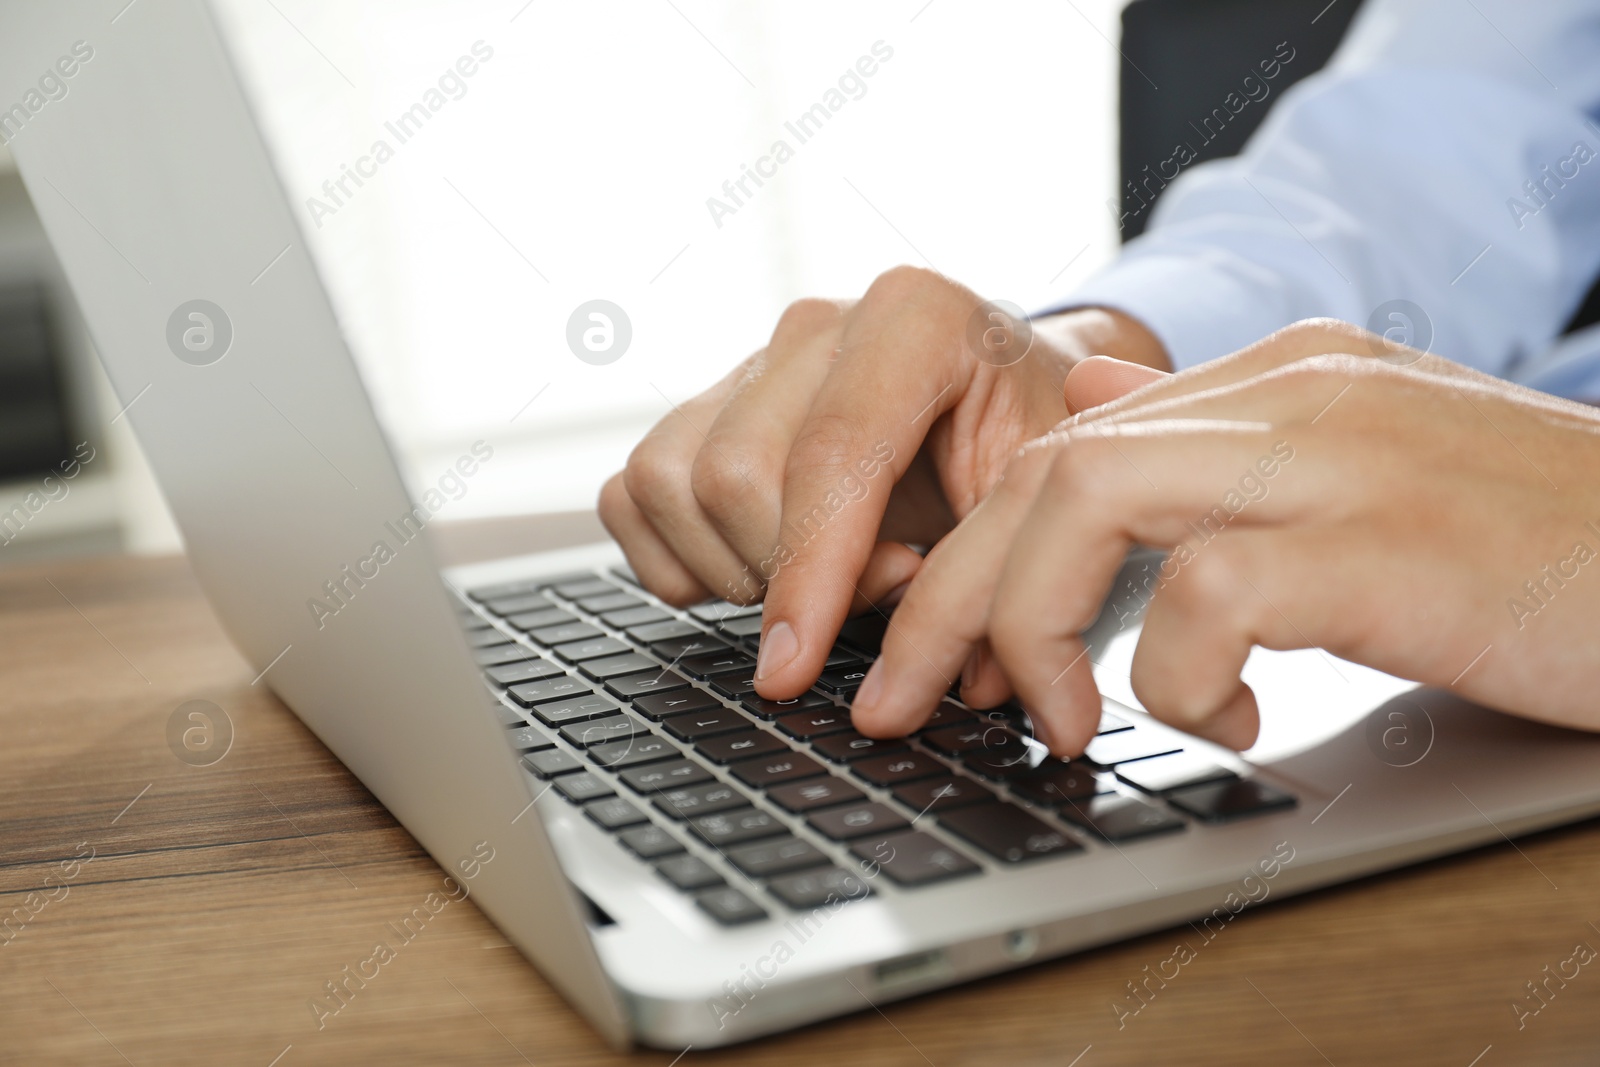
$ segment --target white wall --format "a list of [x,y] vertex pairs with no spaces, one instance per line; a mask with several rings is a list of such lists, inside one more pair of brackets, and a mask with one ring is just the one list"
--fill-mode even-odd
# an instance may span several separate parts
[[[904,262],[929,264],[989,295],[1035,305],[1104,261],[1116,245],[1105,201],[1113,191],[1117,0],[979,3],[975,0],[753,4],[724,0],[474,4],[366,0],[330,5],[311,0],[226,0],[231,34],[385,423],[414,475],[425,480],[478,437],[497,445],[498,457],[455,514],[582,508],[648,425],[762,343],[783,305],[804,294],[857,295],[880,270]],[[596,296],[621,304],[634,324],[629,353],[608,367],[587,366],[568,352],[563,331],[573,307]],[[784,130],[880,40],[894,54],[807,144]],[[406,144],[385,129],[480,40],[494,53]],[[783,138],[795,155],[719,228],[705,202]],[[317,227],[304,204],[382,138],[396,154]]]

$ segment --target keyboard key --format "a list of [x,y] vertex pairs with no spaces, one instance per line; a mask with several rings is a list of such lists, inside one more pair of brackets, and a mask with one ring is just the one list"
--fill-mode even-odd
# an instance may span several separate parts
[[547,660],[530,659],[489,668],[485,672],[486,676],[502,687],[538,680],[564,674],[564,669],[559,665]]
[[758,636],[762,629],[762,616],[758,613],[728,620],[717,624],[717,628],[721,633],[738,638]]
[[592,800],[612,795],[614,791],[602,780],[589,772],[585,771],[576,774],[566,775],[555,780],[555,789],[570,801],[580,804]]
[[712,780],[713,776],[706,768],[684,759],[678,759],[673,761],[628,769],[621,772],[620,777],[630,788],[643,793],[679,786],[684,786]]
[[939,813],[957,808],[995,800],[995,795],[989,788],[971,779],[947,775],[943,777],[929,779],[897,786],[893,790],[894,798],[920,814]]
[[753,670],[720,675],[709,680],[712,689],[723,695],[737,700],[754,693],[755,686]]
[[571,622],[535,629],[528,632],[528,636],[536,642],[547,647],[567,643],[583,641],[604,637],[604,632],[591,625],[580,622]]
[[694,606],[689,611],[690,615],[705,622],[716,624],[730,619],[761,614],[762,605],[756,604],[740,606],[724,600],[714,600]]
[[608,568],[610,574],[633,586],[642,588],[642,584],[633,569],[625,564],[618,564]]
[[1047,755],[1043,746],[1033,745],[1019,737],[1013,736],[1002,739],[997,735],[991,735],[991,744],[965,753],[959,758],[967,770],[993,780],[1006,780],[1029,773]]
[[866,802],[845,807],[816,812],[807,816],[808,824],[832,840],[841,841],[876,833],[880,834],[909,826],[908,821],[901,815],[885,805],[874,802]]
[[1151,835],[1182,830],[1187,825],[1183,820],[1150,803],[1135,797],[1113,794],[1063,804],[1060,813],[1062,817],[1097,834],[1108,841],[1119,842]]
[[546,630],[555,625],[585,625],[578,618],[565,613],[562,609],[545,607],[542,611],[530,611],[510,617],[505,620],[524,632],[531,630]]
[[665,739],[652,735],[640,735],[629,739],[602,744],[589,749],[586,756],[601,766],[613,769],[627,768],[658,761],[677,758],[681,755],[681,751]]
[[633,702],[634,709],[652,721],[659,721],[669,716],[687,712],[723,706],[716,698],[700,689],[689,689],[660,694],[653,694],[636,698]]
[[779,739],[766,733],[751,729],[744,733],[730,733],[702,740],[696,746],[700,753],[714,762],[721,764],[784,752],[792,751]]
[[664,813],[676,819],[682,819],[705,814],[750,806],[749,798],[733,787],[717,781],[711,781],[694,785],[678,786],[660,791],[654,802],[655,806]]
[[591,678],[602,681],[612,678],[652,671],[658,674],[665,672],[665,668],[648,656],[630,650],[624,654],[588,659],[578,665],[580,672]]
[[516,614],[506,620],[517,629],[525,632],[544,629],[567,624],[581,624],[578,619],[565,611],[552,607],[546,600],[544,609]]
[[923,742],[936,751],[949,756],[963,756],[970,752],[979,752],[1009,743],[1016,737],[1003,727],[987,721],[973,719],[957,724],[927,731],[922,737]]
[[663,728],[671,735],[681,740],[692,741],[737,731],[750,732],[750,720],[739,711],[718,704],[712,707],[671,717],[662,721]]
[[468,646],[475,650],[503,644],[508,640],[507,634],[500,630],[486,624],[481,628],[474,628],[467,631],[466,636]]
[[723,880],[717,872],[697,856],[684,854],[666,859],[656,864],[655,868],[658,873],[680,890],[692,890],[722,884]]
[[705,891],[696,896],[696,902],[699,907],[722,925],[737,925],[767,918],[767,912],[757,903],[741,892],[730,887],[722,887]]
[[869,664],[861,663],[823,672],[816,683],[817,687],[830,693],[841,694],[853,693],[859,687],[867,672]]
[[631,739],[640,736],[651,736],[646,725],[626,715],[616,715],[593,720],[569,724],[560,728],[562,738],[577,747],[585,748],[609,742]]
[[630,699],[649,694],[676,691],[687,687],[689,682],[675,671],[654,668],[640,673],[608,678],[605,683],[606,689],[619,697]]
[[487,647],[475,649],[473,654],[479,666],[487,668],[520,661],[530,658],[534,653],[529,649],[517,644],[498,644]]
[[[601,661],[621,655],[637,655],[629,645],[616,638],[604,636],[569,642],[555,646],[553,650],[558,657],[570,663],[583,663],[587,661]],[[635,671],[645,669],[654,663],[649,660],[644,660],[644,665],[631,668]]]
[[948,774],[948,768],[932,756],[911,752],[904,752],[859,760],[851,764],[851,772],[874,785],[885,787],[891,787],[899,783]]
[[642,859],[652,859],[683,852],[683,845],[664,829],[653,824],[646,824],[621,832],[617,837],[629,850]]
[[867,795],[854,785],[838,777],[827,777],[784,784],[773,788],[767,794],[768,798],[785,810],[796,814],[836,805],[865,800]]
[[644,601],[630,594],[617,591],[577,600],[579,608],[592,614],[602,614],[608,612],[647,606]]
[[593,692],[591,686],[580,679],[563,673],[510,687],[508,694],[515,702],[524,707]]
[[1232,771],[1217,764],[1199,752],[1183,751],[1123,764],[1116,769],[1117,777],[1147,793],[1160,794],[1203,784],[1234,779],[1238,776]]
[[502,617],[554,609],[554,605],[540,593],[526,593],[514,596],[499,598],[484,603],[485,607],[492,613]]
[[948,700],[944,700],[931,712],[929,718],[917,732],[923,733],[953,725],[972,725],[975,720],[975,713]]
[[483,602],[536,591],[539,587],[539,579],[521,579],[480,587],[467,591],[466,595],[474,601]]
[[1169,794],[1167,798],[1172,805],[1209,823],[1219,823],[1235,819],[1294,808],[1297,804],[1296,798],[1289,793],[1253,779],[1242,779],[1195,786]]
[[1133,728],[1132,724],[1126,720],[1108,712],[1103,712],[1097,731],[1097,735],[1118,732]]
[[873,739],[860,734],[852,730],[818,738],[813,741],[813,749],[825,758],[836,763],[849,762],[877,755],[902,751],[907,748],[903,739]]
[[688,655],[678,661],[679,667],[696,678],[705,678],[737,672],[753,672],[757,662],[751,657],[741,652],[730,649],[723,649],[695,655]]
[[1098,736],[1090,741],[1084,753],[1084,758],[1102,767],[1114,766],[1121,763],[1181,751],[1181,747],[1152,730],[1132,729]]
[[1005,863],[1012,864],[1083,851],[1083,846],[1064,833],[1015,805],[996,802],[947,812],[938,817],[941,826]]
[[871,659],[880,655],[882,639],[888,628],[888,618],[874,609],[862,615],[847,620],[840,629],[839,642],[863,652]]
[[795,712],[820,707],[836,707],[828,698],[819,693],[808,692],[798,697],[780,701],[764,699],[752,693],[741,698],[741,705],[748,711],[760,718],[770,720]]
[[729,651],[730,647],[725,641],[696,630],[691,634],[650,642],[650,651],[665,660],[673,660]]
[[725,858],[739,870],[749,876],[767,878],[830,863],[828,856],[809,842],[791,836],[736,846],[728,849],[724,854]]
[[490,705],[491,711],[499,720],[502,725],[509,728],[514,728],[527,725],[527,720],[523,715],[501,703],[497,701]]
[[853,730],[849,711],[830,704],[825,708],[817,708],[809,711],[787,714],[779,717],[775,723],[779,730],[792,737],[803,740],[808,740],[825,735]]
[[610,611],[601,614],[601,618],[609,625],[620,628],[627,628],[672,619],[671,614],[648,604],[640,606]]
[[754,808],[745,808],[692,817],[688,822],[689,828],[708,843],[720,847],[788,832],[785,826],[774,814]]
[[649,817],[630,802],[620,797],[612,797],[586,805],[584,809],[586,816],[605,829],[616,830],[649,822]]
[[569,600],[577,600],[617,592],[617,587],[607,581],[592,577],[587,579],[561,583],[554,586],[554,591],[560,596]]
[[790,907],[800,911],[843,902],[863,899],[873,894],[862,875],[834,867],[826,870],[808,872],[777,878],[768,883],[767,889]]
[[621,711],[621,707],[614,701],[600,694],[591,693],[536,705],[531,710],[531,714],[546,725],[554,727],[578,721],[596,718]]
[[790,751],[780,755],[733,764],[730,768],[731,773],[742,782],[753,787],[763,789],[781,783],[827,774],[826,767],[810,756]]
[[524,767],[537,777],[545,780],[582,769],[583,765],[577,758],[560,749],[549,749],[524,756],[522,762]]
[[675,618],[661,621],[627,627],[627,634],[636,640],[646,644],[662,640],[703,634],[704,631],[684,621]]
[[1079,801],[1101,793],[1114,792],[1112,786],[1093,768],[1077,761],[1067,762],[1051,759],[1030,771],[1012,778],[1007,783],[1013,792],[1024,799],[1041,806],[1056,808],[1069,801]]
[[508,730],[507,735],[512,745],[517,751],[524,752],[541,751],[555,747],[555,742],[548,737],[542,732],[531,727],[524,726],[516,729]]
[[898,884],[912,887],[925,885],[951,878],[980,872],[981,868],[957,850],[929,834],[919,831],[911,830],[887,835],[875,835],[854,842],[850,848],[851,853],[861,860],[867,870],[880,870]]

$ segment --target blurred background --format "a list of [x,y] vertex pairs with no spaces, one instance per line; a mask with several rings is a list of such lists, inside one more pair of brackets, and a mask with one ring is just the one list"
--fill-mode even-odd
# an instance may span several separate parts
[[[1159,65],[1163,82],[1205,47],[1174,15],[1203,13],[1196,25],[1224,27],[1225,41],[1276,33],[1262,13],[1292,7],[1304,34],[1307,5],[1241,0],[1140,0],[1172,30],[1165,56],[1139,43],[1140,65],[1123,57],[1122,0],[901,0],[760,5],[724,0],[448,3],[443,0],[218,0],[225,31],[381,419],[412,484],[428,485],[476,440],[493,445],[495,456],[441,519],[591,508],[599,486],[650,425],[764,343],[781,309],[803,295],[858,296],[879,272],[902,262],[934,268],[989,296],[1035,309],[1061,296],[1115,253],[1119,98],[1162,102],[1172,118],[1209,109],[1213,94],[1175,79],[1161,94],[1142,66]],[[105,380],[13,166],[0,148],[0,507],[11,508],[82,440],[97,450],[67,494],[0,539],[0,565],[65,553],[178,551],[182,543]],[[601,367],[576,359],[565,338],[573,309],[595,298],[616,303],[631,321],[632,341],[622,358]],[[1253,43],[1236,69],[1211,63],[1220,86],[1248,73]],[[1323,19],[1330,49],[1347,13]]]

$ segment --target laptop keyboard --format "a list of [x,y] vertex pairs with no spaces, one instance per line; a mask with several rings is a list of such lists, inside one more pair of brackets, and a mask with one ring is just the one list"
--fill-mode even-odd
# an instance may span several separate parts
[[1081,760],[1057,761],[1030,738],[1026,713],[1015,703],[979,713],[948,697],[921,730],[907,739],[869,739],[852,728],[847,707],[879,648],[887,619],[873,614],[848,621],[814,689],[792,700],[770,701],[753,692],[761,607],[712,602],[681,611],[664,607],[643,593],[626,567],[510,582],[469,590],[458,606],[466,634],[526,771],[596,824],[719,924],[734,925],[874,894],[910,890],[1007,867],[1084,855],[1092,842],[1124,842],[1291,808],[1295,797],[1173,744],[1171,737],[1107,713]]

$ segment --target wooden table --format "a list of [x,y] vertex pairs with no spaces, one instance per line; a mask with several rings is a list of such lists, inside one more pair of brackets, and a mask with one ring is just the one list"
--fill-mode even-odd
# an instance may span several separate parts
[[[320,1032],[308,1002],[341,967],[364,958],[374,941],[436,886],[440,872],[420,848],[269,692],[225,639],[183,560],[111,558],[0,571],[0,1062],[27,1064],[539,1064],[671,1064],[676,1052],[613,1053],[471,905],[449,907]],[[1600,1062],[1600,960],[1585,968],[1519,1029],[1511,1004],[1583,942],[1600,943],[1600,825],[1590,823],[1255,910],[1206,947],[1120,1031],[1111,1004],[1181,941],[1199,941],[1186,927],[936,995],[899,1003],[728,1051],[686,1053],[683,1064],[1071,1065],[1138,1064],[1568,1064]],[[453,563],[593,538],[593,516],[573,515],[440,531]],[[186,700],[208,700],[224,708],[236,728],[231,751],[211,767],[186,766],[167,746],[168,718]]]

